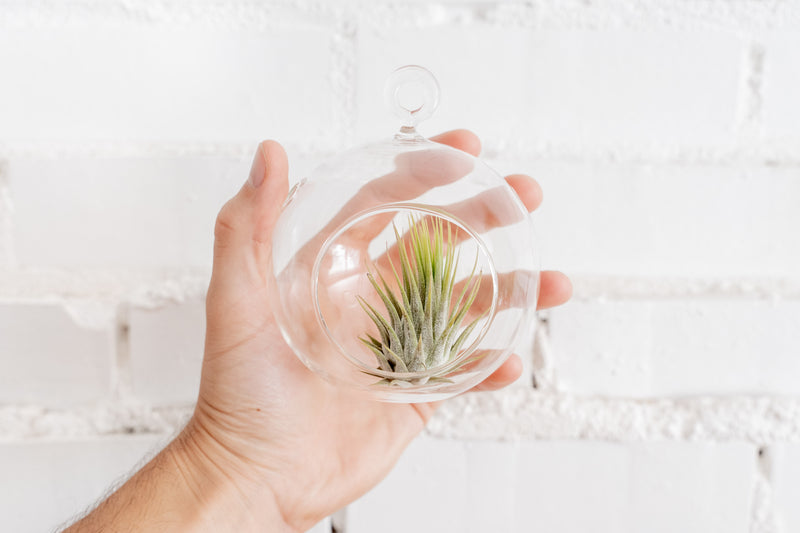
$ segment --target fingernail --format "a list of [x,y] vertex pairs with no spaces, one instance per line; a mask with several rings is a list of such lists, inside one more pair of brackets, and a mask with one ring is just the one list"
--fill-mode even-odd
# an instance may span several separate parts
[[248,180],[251,186],[255,188],[259,187],[262,183],[264,178],[266,163],[261,144],[259,144],[252,164]]

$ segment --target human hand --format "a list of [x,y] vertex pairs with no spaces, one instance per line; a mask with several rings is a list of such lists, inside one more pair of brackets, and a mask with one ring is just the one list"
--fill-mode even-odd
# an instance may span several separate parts
[[[372,401],[350,390],[329,384],[307,369],[285,343],[272,313],[269,282],[272,232],[288,190],[288,162],[280,144],[268,140],[259,146],[248,181],[222,209],[216,223],[213,272],[207,298],[207,333],[200,392],[195,412],[180,438],[180,461],[219,473],[237,492],[255,524],[279,517],[290,530],[303,531],[366,492],[386,475],[410,441],[420,432],[435,410],[436,404],[393,404]],[[560,305],[570,297],[571,285],[562,273],[541,272],[538,308]],[[515,354],[474,390],[494,390],[512,383],[521,374],[521,361]],[[541,203],[541,190],[532,178],[520,174],[505,177],[530,212]],[[431,139],[478,156],[481,141],[469,131],[455,130]],[[193,480],[200,487],[203,480]]]

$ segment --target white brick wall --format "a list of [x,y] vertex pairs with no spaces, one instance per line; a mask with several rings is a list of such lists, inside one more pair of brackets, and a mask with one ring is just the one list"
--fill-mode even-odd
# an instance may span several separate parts
[[49,531],[72,520],[100,499],[112,484],[118,484],[159,445],[165,443],[165,437],[132,435],[78,440],[24,441],[13,443],[0,443],[0,470],[3,474],[0,483],[0,513],[3,517],[3,530],[21,533]]
[[25,266],[151,268],[156,267],[210,267],[214,219],[207,214],[218,211],[225,201],[238,190],[248,169],[247,164],[231,157],[209,157],[69,158],[60,157],[51,159],[13,158],[7,166],[6,177],[14,208],[13,217],[15,256],[18,263]]
[[0,402],[24,404],[32,403],[55,407],[83,404],[108,398],[111,394],[114,360],[114,334],[113,323],[101,328],[81,327],[61,306],[49,304],[0,303]]
[[205,306],[203,301],[189,301],[178,305],[170,305],[157,309],[134,309],[130,311],[129,347],[132,393],[135,397],[152,405],[191,404],[196,400],[199,384],[205,332]]
[[[551,143],[634,144],[663,143],[715,145],[732,140],[742,42],[733,35],[706,31],[542,30],[464,25],[453,29],[436,26],[415,30],[402,27],[387,29],[384,20],[379,28],[365,27],[359,34],[359,99],[365,105],[359,109],[358,134],[365,139],[387,133],[381,92],[376,91],[394,64],[427,64],[439,77],[443,96],[441,108],[427,126],[433,131],[461,122],[466,115],[471,126],[491,140],[501,140],[514,145]],[[510,118],[498,122],[498,115]]]
[[[546,314],[535,346],[522,347],[526,372],[510,391],[459,399],[444,408],[383,484],[315,531],[364,531],[654,531],[787,533],[799,530],[800,361],[797,354],[800,313],[800,100],[800,5],[776,0],[686,2],[655,0],[591,3],[542,0],[356,2],[215,0],[198,4],[177,0],[48,2],[12,0],[0,7],[0,500],[1,530],[42,531],[80,511],[141,456],[186,419],[196,394],[203,344],[203,294],[210,267],[213,222],[218,208],[244,183],[256,141],[272,137],[286,144],[294,182],[334,151],[393,133],[395,122],[383,109],[383,77],[397,65],[419,62],[434,71],[443,89],[440,110],[420,129],[427,134],[454,127],[472,127],[484,140],[484,157],[501,172],[528,172],[541,182],[546,200],[535,216],[545,267],[562,269],[575,278],[575,302]],[[396,513],[397,497],[413,499],[413,514]]]
[[771,452],[771,473],[774,480],[774,501],[777,518],[781,533],[787,533],[800,530],[800,508],[797,504],[800,481],[800,444],[779,444]]
[[[505,532],[550,531],[582,533],[588,531],[651,532],[746,533],[755,471],[755,447],[738,443],[719,444],[670,442],[638,444],[557,441],[521,442],[444,441],[423,437],[411,445],[395,469],[384,482],[349,508],[347,518],[348,532],[462,531],[467,532],[501,531]],[[415,513],[398,512],[399,501]]]
[[556,358],[553,362],[557,382],[563,390],[576,393],[643,397],[679,395],[722,394],[796,394],[798,390],[797,378],[800,374],[800,361],[796,349],[800,342],[800,303],[796,301],[764,301],[726,299],[702,299],[587,302],[575,302],[565,308],[552,311],[550,320],[551,346]]
[[765,55],[764,68],[764,119],[763,128],[766,135],[777,140],[792,142],[795,147],[800,140],[800,134],[796,126],[800,117],[800,110],[796,104],[796,96],[800,86],[800,64],[797,60],[797,51],[800,46],[800,39],[795,31],[782,31],[771,33],[764,38],[764,45],[769,48],[769,53]]
[[330,29],[306,22],[289,28],[227,25],[209,20],[183,20],[148,21],[131,14],[98,13],[91,16],[6,27],[0,35],[0,62],[5,80],[15,80],[0,87],[0,141],[58,141],[223,142],[242,141],[255,142],[264,136],[276,135],[289,140],[315,141],[334,128],[332,94],[324,89],[331,62]]
[[539,180],[545,192],[545,200],[537,216],[538,230],[546,259],[575,274],[671,278],[680,277],[723,278],[793,277],[800,269],[800,216],[795,201],[800,195],[800,171],[793,166],[682,164],[568,162],[524,159],[507,161],[493,161],[498,169],[510,173],[522,167]]

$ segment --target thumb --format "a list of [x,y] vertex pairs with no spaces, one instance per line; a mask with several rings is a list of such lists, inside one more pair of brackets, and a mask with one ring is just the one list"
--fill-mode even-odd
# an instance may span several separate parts
[[288,161],[283,147],[275,141],[268,140],[259,144],[252,165],[249,177],[238,193],[223,206],[216,220],[212,282],[234,281],[263,282],[268,267],[271,250],[271,235],[288,191]]

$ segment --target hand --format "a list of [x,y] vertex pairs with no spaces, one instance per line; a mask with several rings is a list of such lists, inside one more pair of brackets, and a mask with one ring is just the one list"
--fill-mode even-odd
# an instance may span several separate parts
[[[436,408],[435,404],[391,404],[371,401],[355,392],[329,384],[303,366],[284,341],[274,319],[268,295],[272,232],[288,190],[288,163],[281,145],[268,140],[259,146],[247,184],[223,208],[216,223],[213,272],[207,298],[207,332],[200,393],[193,417],[175,440],[87,516],[69,528],[69,532],[110,531],[303,531],[365,493],[387,474],[409,442],[421,431]],[[399,176],[385,176],[392,192],[416,198],[415,188],[423,188],[446,176],[456,179],[459,173],[440,168],[426,178],[418,169],[398,168]],[[570,297],[571,285],[564,275],[554,272],[541,272],[538,308],[560,305]],[[521,374],[521,361],[515,354],[474,390],[494,390],[508,385]],[[534,180],[521,174],[505,177],[530,212],[541,203],[541,190]],[[459,129],[432,139],[477,155],[481,146],[475,134]],[[473,227],[486,230],[505,223],[502,216],[481,216],[478,196],[451,208],[479,215]],[[340,218],[361,207],[372,191],[363,189],[341,210]],[[402,188],[390,180],[399,177]]]
[[[288,165],[285,153],[279,144],[268,140],[259,146],[249,180],[235,197],[222,208],[216,223],[213,272],[207,298],[207,335],[200,392],[196,410],[185,432],[192,449],[199,449],[240,487],[242,493],[272,498],[284,520],[293,529],[302,531],[365,493],[387,474],[409,442],[420,432],[437,407],[432,404],[394,404],[374,402],[326,382],[303,366],[285,343],[272,315],[268,283],[272,230],[288,190]],[[539,309],[564,303],[572,293],[568,278],[558,272],[541,272]],[[521,374],[521,360],[514,354],[475,390],[496,390],[514,381]],[[542,195],[538,184],[528,176],[512,175],[505,178],[530,212],[539,206]],[[480,151],[480,140],[467,130],[456,130],[432,139],[475,155]],[[258,500],[247,503],[258,508]]]

